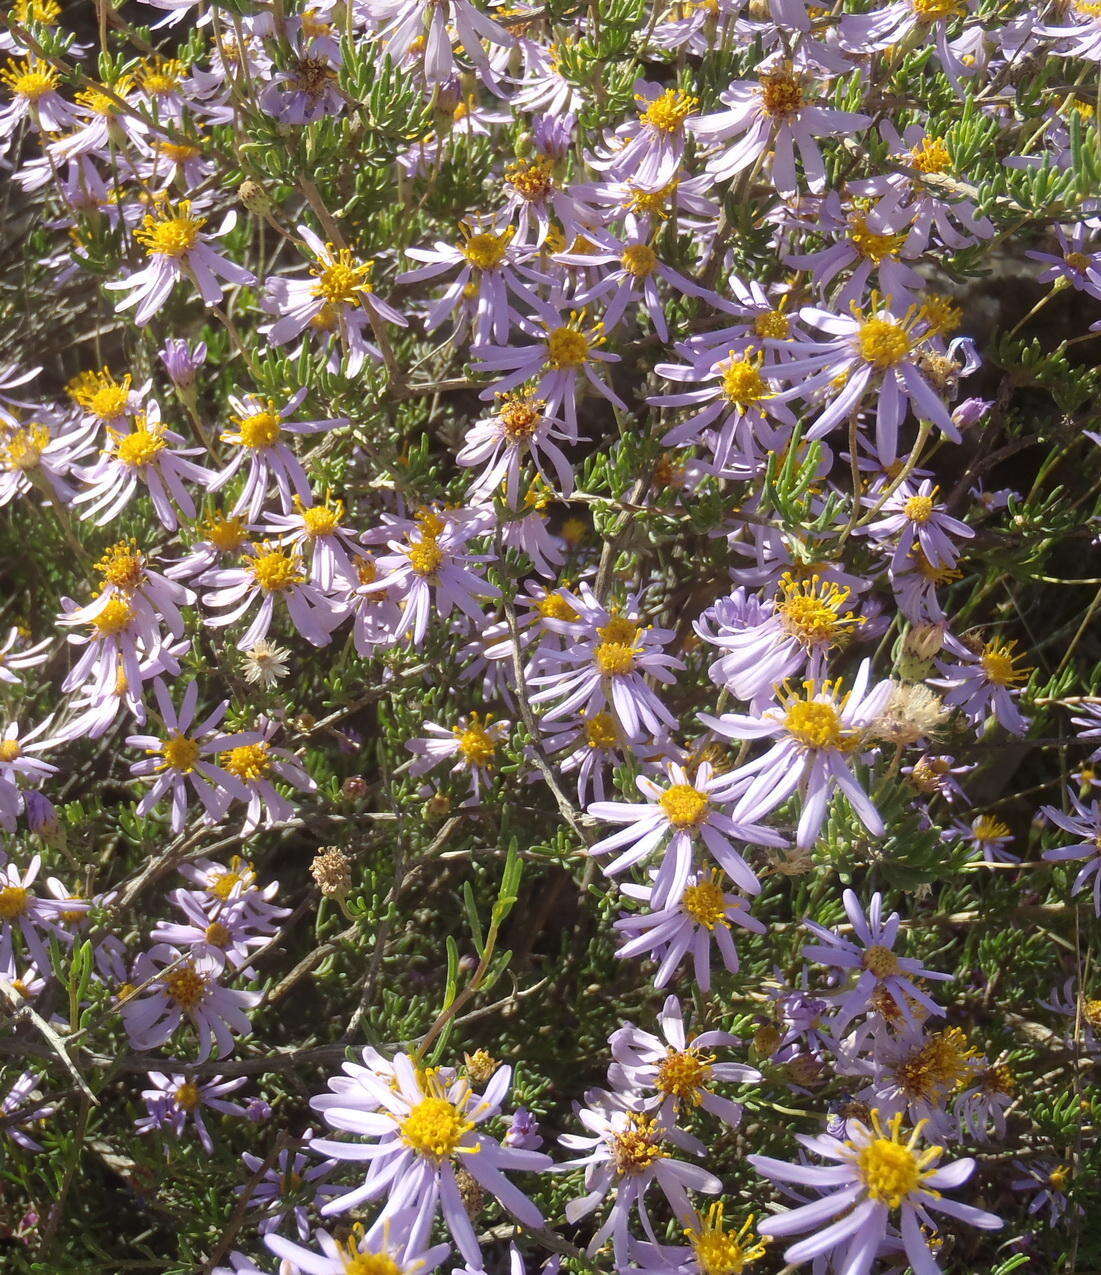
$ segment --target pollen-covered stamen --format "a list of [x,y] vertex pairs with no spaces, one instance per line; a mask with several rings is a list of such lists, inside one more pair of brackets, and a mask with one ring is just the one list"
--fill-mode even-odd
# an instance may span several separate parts
[[190,962],[186,962],[178,967],[167,972],[161,981],[169,997],[182,1009],[189,1010],[195,1007],[205,995],[207,988],[206,979],[198,973]]
[[681,898],[681,906],[696,922],[711,932],[719,925],[729,928],[729,922],[726,916],[726,904],[723,890],[718,880],[718,874],[713,872],[707,876],[702,878],[695,884],[686,887]]
[[543,418],[543,410],[546,405],[545,400],[536,398],[529,391],[519,393],[506,393],[501,395],[497,415],[506,436],[511,440],[517,442],[530,438],[536,431]]
[[873,317],[862,322],[857,335],[857,343],[861,357],[876,368],[884,369],[894,366],[911,353],[913,347],[910,334],[902,323],[889,318]]
[[848,236],[850,241],[862,257],[878,265],[886,260],[896,258],[907,238],[908,232],[886,233],[873,231],[869,226],[865,214],[858,213],[851,216]]
[[1008,825],[996,817],[985,813],[974,820],[971,827],[971,834],[974,839],[980,842],[989,841],[996,841],[1010,836],[1011,830]]
[[612,1157],[616,1173],[622,1177],[636,1176],[645,1173],[668,1154],[662,1145],[662,1133],[653,1117],[633,1112],[628,1114],[628,1125],[625,1130],[613,1136],[611,1145]]
[[697,827],[706,817],[710,809],[710,801],[707,794],[688,784],[674,784],[661,794],[658,803],[670,823],[675,827],[682,830]]
[[920,22],[930,23],[958,16],[962,16],[967,12],[965,0],[911,0],[912,9]]
[[5,469],[14,472],[27,472],[37,467],[41,462],[42,454],[51,442],[49,428],[36,422],[14,429],[0,444],[0,455]]
[[614,719],[608,711],[601,711],[585,721],[585,738],[587,746],[592,749],[612,749],[618,747],[620,743],[620,734]]
[[679,180],[675,178],[665,186],[655,191],[631,187],[625,206],[631,211],[641,215],[656,216],[663,219],[668,216],[668,208],[674,202],[679,185]]
[[128,627],[135,617],[134,607],[124,597],[112,596],[91,622],[99,635],[103,637],[115,636]]
[[27,913],[33,896],[25,887],[8,885],[0,888],[0,921],[11,922]]
[[180,1109],[187,1112],[192,1112],[199,1106],[201,1099],[201,1094],[197,1085],[190,1081],[186,1081],[175,1090],[174,1099]]
[[204,931],[204,941],[211,946],[223,950],[229,947],[232,941],[232,935],[229,929],[222,923],[214,920]]
[[129,402],[132,378],[125,374],[119,382],[106,367],[99,372],[87,371],[76,376],[67,384],[67,391],[77,404],[101,420],[110,420],[124,414]]
[[327,248],[329,259],[316,262],[309,268],[318,280],[313,286],[313,294],[329,305],[358,305],[363,294],[372,292],[371,280],[374,267],[374,261],[359,262],[348,249],[335,250],[330,244]]
[[487,716],[483,719],[479,713],[471,713],[466,724],[454,729],[453,733],[457,742],[459,750],[467,764],[473,767],[488,768],[492,767],[497,747],[497,741],[487,728],[492,722],[492,716]]
[[686,1100],[697,1106],[701,1101],[700,1091],[711,1081],[714,1056],[701,1054],[693,1048],[678,1051],[670,1047],[658,1066],[655,1084],[659,1091],[676,1099]]
[[623,676],[633,671],[636,657],[643,652],[637,641],[642,628],[637,623],[624,617],[613,616],[607,624],[598,628],[597,633],[601,640],[594,652],[595,663],[604,676]]
[[964,1083],[970,1081],[976,1073],[978,1054],[969,1044],[962,1031],[957,1028],[949,1028],[931,1036],[893,1068],[898,1085],[908,1097],[940,1104]]
[[844,608],[851,595],[851,591],[814,575],[807,580],[797,580],[789,573],[785,573],[780,581],[782,599],[777,605],[777,612],[784,629],[808,649],[837,643],[851,627],[863,623],[863,619]]
[[872,945],[867,948],[863,954],[861,960],[862,967],[878,979],[882,979],[898,975],[901,970],[899,959],[889,948],[881,945]]
[[749,1217],[736,1234],[725,1227],[723,1204],[715,1203],[700,1220],[699,1227],[686,1229],[685,1234],[691,1245],[702,1275],[743,1275],[746,1266],[765,1255],[767,1239],[752,1243],[747,1242],[755,1220],[753,1216]]
[[168,203],[160,204],[155,213],[146,214],[141,225],[134,230],[134,238],[144,245],[149,255],[159,255],[177,259],[184,257],[196,244],[207,219],[190,216],[191,202],[186,200],[180,202],[175,212]]
[[102,558],[95,564],[95,568],[101,575],[103,585],[126,591],[134,591],[145,581],[144,557],[138,550],[135,540],[118,542],[107,549]]
[[909,150],[909,164],[918,171],[926,174],[946,172],[951,166],[951,157],[943,137],[927,136]]
[[590,351],[593,346],[600,344],[603,338],[599,335],[602,325],[598,325],[589,332],[582,331],[578,325],[581,316],[573,316],[569,324],[548,331],[546,341],[546,368],[553,370],[560,370],[580,367],[589,359]]
[[319,98],[336,80],[336,72],[332,64],[323,58],[305,57],[297,61],[292,82],[297,90],[313,98]]
[[48,93],[56,91],[59,83],[58,72],[46,62],[31,58],[17,60],[9,58],[4,69],[0,71],[0,80],[12,95],[32,103],[36,102]]
[[766,113],[775,118],[784,119],[796,113],[806,104],[804,94],[804,78],[800,73],[794,72],[789,64],[783,64],[760,76],[760,90],[762,106]]
[[388,1253],[357,1252],[354,1246],[358,1241],[350,1240],[343,1245],[338,1241],[338,1247],[342,1249],[341,1259],[344,1263],[344,1275],[402,1275],[402,1268]]
[[[859,745],[860,733],[845,727],[832,694],[840,690],[840,684],[829,681],[818,683],[812,680],[802,682],[804,696],[790,694],[785,703],[784,728],[798,741],[808,748],[829,748],[850,751]],[[832,698],[818,699],[814,697],[821,691]]]
[[634,278],[646,278],[654,272],[660,262],[657,255],[650,246],[642,243],[629,245],[621,255],[621,263],[625,271]]
[[404,551],[409,560],[412,571],[417,575],[426,579],[434,576],[445,560],[446,555],[434,536],[424,534],[420,540],[408,544]]
[[549,160],[539,160],[530,162],[521,161],[505,169],[504,177],[506,184],[512,187],[525,202],[534,203],[542,203],[554,189]]
[[934,512],[936,488],[928,495],[919,494],[907,498],[903,506],[903,512],[906,518],[913,523],[922,524],[928,522]]
[[754,355],[752,348],[748,348],[738,357],[733,351],[723,367],[721,381],[723,396],[730,403],[740,406],[747,406],[774,396],[760,372],[763,361],[763,352]]
[[640,113],[640,121],[661,132],[673,133],[683,128],[685,120],[699,109],[699,99],[679,89],[668,89],[651,101],[637,94],[635,99],[641,108],[645,102],[645,108]]
[[1032,667],[1017,667],[1017,661],[1025,658],[1016,649],[1016,641],[1003,642],[993,639],[984,646],[980,659],[981,666],[989,681],[999,686],[1010,687],[1026,682],[1032,671]]
[[926,1121],[919,1121],[906,1142],[901,1140],[902,1114],[892,1117],[886,1129],[880,1122],[878,1111],[872,1110],[871,1117],[875,1137],[866,1145],[858,1149],[850,1142],[848,1146],[856,1152],[856,1166],[871,1198],[886,1204],[890,1209],[897,1209],[914,1193],[920,1189],[923,1180],[936,1170],[932,1166],[944,1151],[941,1146],[932,1146],[917,1154],[916,1148]]
[[791,326],[789,317],[781,308],[757,315],[754,320],[754,330],[757,336],[763,339],[785,340],[790,336]]
[[263,590],[270,593],[281,592],[305,582],[306,578],[298,558],[285,550],[271,546],[262,546],[249,560],[247,565],[257,585]]
[[460,251],[467,261],[480,271],[488,271],[497,269],[505,259],[515,231],[511,226],[498,233],[490,231],[471,233],[466,225],[460,227],[465,240],[460,246]]
[[337,500],[333,506],[324,503],[306,508],[296,494],[294,502],[302,518],[304,530],[308,537],[315,538],[333,534],[339,530],[344,513],[344,503]]
[[247,415],[232,417],[232,423],[236,426],[239,436],[239,440],[223,435],[224,441],[238,441],[242,446],[255,450],[266,448],[275,444],[281,434],[281,418],[273,403],[269,402],[267,407]]
[[[231,774],[245,782],[264,778],[271,769],[272,761],[267,743],[261,742],[255,744],[241,745],[221,753],[219,758],[221,766]],[[226,874],[226,878],[234,877],[225,888],[229,892],[219,896],[217,883],[210,891],[217,897],[228,898],[234,887],[242,878],[235,874]]]
[[164,427],[160,425],[150,426],[144,416],[139,416],[135,422],[135,428],[131,433],[122,435],[112,430],[109,450],[113,449],[114,454],[120,462],[130,468],[141,469],[155,463],[159,455],[167,446]]
[[20,741],[16,738],[0,739],[0,763],[11,763],[18,759],[23,753],[23,747]]
[[413,1107],[408,1116],[399,1122],[401,1140],[422,1156],[441,1161],[454,1155],[463,1137],[474,1128],[474,1123],[465,1119],[463,1115],[451,1101],[439,1096],[428,1096]]

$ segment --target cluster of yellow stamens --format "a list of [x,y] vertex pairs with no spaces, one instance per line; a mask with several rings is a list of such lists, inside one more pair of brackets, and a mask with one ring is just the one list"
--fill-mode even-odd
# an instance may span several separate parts
[[270,593],[281,592],[305,582],[306,578],[301,562],[294,553],[270,542],[266,542],[254,547],[247,566],[257,584],[264,591]]
[[686,119],[699,109],[699,99],[679,89],[668,89],[651,101],[637,94],[636,101],[640,109],[640,121],[658,131],[671,134],[682,129]]
[[857,1170],[871,1198],[895,1209],[921,1188],[923,1180],[935,1172],[935,1164],[943,1152],[943,1147],[934,1145],[917,1152],[926,1120],[919,1121],[906,1141],[902,1140],[902,1114],[893,1116],[885,1128],[876,1109],[869,1114],[875,1137],[859,1148],[851,1142],[847,1143],[854,1153]]
[[103,367],[99,372],[87,371],[79,374],[68,383],[67,392],[77,404],[102,421],[112,420],[125,413],[129,400],[132,378],[126,374],[117,382],[109,369]]
[[746,1266],[765,1256],[767,1240],[748,1241],[756,1219],[750,1215],[736,1233],[726,1230],[723,1203],[714,1203],[699,1220],[698,1226],[688,1228],[684,1231],[693,1250],[702,1275],[741,1275]]
[[584,311],[572,313],[568,324],[547,331],[545,365],[548,370],[562,370],[580,367],[588,360],[592,349],[603,343],[603,324],[598,323],[588,329],[583,328]]
[[601,674],[605,676],[623,676],[634,671],[636,658],[643,651],[637,641],[643,629],[636,622],[625,617],[613,615],[607,624],[598,628],[597,633],[601,640],[595,649],[594,660]]
[[0,72],[0,81],[14,97],[20,97],[33,104],[48,93],[56,91],[59,83],[59,74],[49,63],[33,58],[8,59],[5,67]]
[[198,242],[201,230],[207,219],[191,216],[191,201],[185,200],[180,202],[174,212],[168,201],[160,201],[153,212],[145,215],[141,225],[134,230],[134,238],[144,245],[148,254],[180,259],[187,255]]
[[363,295],[373,291],[371,282],[374,266],[374,261],[358,261],[348,249],[335,250],[332,245],[327,245],[328,259],[321,258],[310,266],[310,270],[317,280],[313,287],[313,294],[332,306],[339,305],[358,306]]
[[470,767],[487,769],[493,766],[498,740],[489,728],[493,720],[492,714],[483,716],[476,712],[469,714],[466,724],[455,728],[453,732],[463,758]]
[[844,725],[838,708],[844,705],[845,697],[834,699],[840,687],[840,682],[807,680],[802,683],[803,696],[791,692],[784,701],[785,715],[783,724],[786,731],[805,747],[817,749],[832,749],[848,752],[854,750],[860,743],[861,733]]
[[781,600],[777,604],[776,611],[785,630],[807,648],[836,644],[850,628],[863,623],[863,618],[844,608],[851,595],[849,588],[839,586],[815,574],[804,580],[798,580],[789,572],[785,572],[780,579]]
[[612,1158],[616,1173],[621,1177],[637,1176],[646,1172],[659,1160],[667,1157],[667,1153],[662,1144],[662,1132],[653,1117],[631,1111],[627,1118],[627,1127],[622,1131],[613,1135],[611,1144]]

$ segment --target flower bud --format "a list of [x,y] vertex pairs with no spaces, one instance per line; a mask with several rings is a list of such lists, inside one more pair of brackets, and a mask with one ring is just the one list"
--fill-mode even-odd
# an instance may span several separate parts
[[360,800],[367,794],[368,784],[365,778],[357,775],[346,778],[343,783],[341,789],[342,796],[348,800]]
[[239,200],[249,212],[260,215],[264,215],[270,212],[273,206],[271,198],[260,183],[250,179],[245,179],[239,186],[237,192]]
[[198,369],[207,359],[207,345],[203,342],[198,342],[192,350],[184,339],[170,337],[159,352],[159,356],[174,386],[181,391],[189,389],[193,386]]

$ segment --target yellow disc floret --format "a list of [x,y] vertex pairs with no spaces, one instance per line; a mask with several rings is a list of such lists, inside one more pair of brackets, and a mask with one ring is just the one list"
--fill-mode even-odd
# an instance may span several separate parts
[[468,1121],[452,1102],[443,1097],[429,1096],[414,1106],[407,1117],[400,1121],[400,1135],[403,1142],[424,1157],[441,1161],[454,1155],[463,1137],[474,1128],[473,1122]]
[[755,1219],[751,1215],[736,1234],[725,1229],[724,1210],[722,1203],[714,1203],[700,1220],[698,1227],[686,1229],[685,1233],[692,1247],[702,1275],[742,1275],[746,1266],[756,1261],[765,1254],[767,1241],[748,1242]]
[[670,823],[678,829],[696,828],[706,817],[710,808],[710,802],[707,794],[687,784],[674,784],[661,794],[658,803]]
[[636,95],[636,100],[641,108],[646,103],[640,114],[641,122],[661,132],[674,133],[682,128],[686,119],[699,109],[699,99],[679,89],[668,89],[651,101]]
[[157,208],[155,213],[146,214],[141,225],[134,232],[134,237],[144,245],[149,255],[158,255],[178,259],[184,257],[196,244],[207,218],[191,217],[191,201],[180,201],[175,212],[167,202],[162,202]]
[[919,1154],[916,1150],[926,1121],[919,1121],[906,1142],[901,1139],[902,1114],[893,1115],[886,1128],[881,1124],[878,1111],[872,1110],[871,1117],[875,1137],[856,1152],[857,1168],[871,1198],[886,1204],[889,1208],[896,1209],[920,1188],[922,1181],[935,1170],[926,1167],[939,1158],[943,1150],[941,1146],[931,1146]]

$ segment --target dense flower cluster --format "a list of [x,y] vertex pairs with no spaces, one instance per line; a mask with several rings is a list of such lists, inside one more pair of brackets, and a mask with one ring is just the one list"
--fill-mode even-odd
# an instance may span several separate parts
[[[21,280],[0,284],[0,494],[7,573],[0,664],[0,984],[3,1134],[13,1160],[0,1225],[50,1270],[191,1269],[222,1275],[394,1275],[575,1270],[720,1275],[808,1264],[815,1274],[1084,1268],[1096,1253],[1097,947],[1101,909],[1101,654],[1087,561],[1099,514],[1097,379],[1084,352],[1101,332],[1101,11],[1096,3],[749,0],[530,6],[470,0],[349,0],[224,6],[158,0],[70,15],[53,0],[15,0],[0,28],[0,164]],[[98,1217],[86,1248],[73,1206],[106,1173],[123,1181],[141,1220]]]

